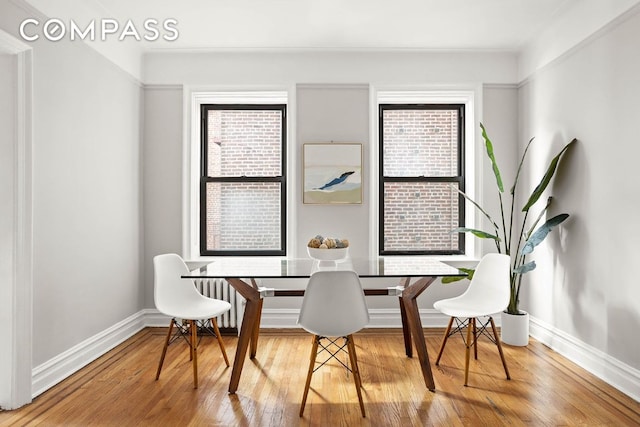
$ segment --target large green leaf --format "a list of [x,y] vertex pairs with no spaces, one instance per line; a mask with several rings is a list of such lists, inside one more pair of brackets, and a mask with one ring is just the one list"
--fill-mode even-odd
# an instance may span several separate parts
[[481,238],[492,239],[498,241],[501,239],[497,236],[486,232],[481,230],[474,229],[463,227],[459,227],[449,231],[452,233],[462,233],[467,232],[471,233],[477,237]]
[[569,217],[569,214],[564,213],[556,216],[548,220],[539,228],[535,231],[527,241],[521,250],[521,254],[524,255],[533,252],[534,248],[542,242],[551,231],[551,230],[564,221]]
[[576,142],[575,137],[573,140],[563,147],[563,149],[554,157],[541,181],[531,194],[528,201],[521,211],[527,212],[537,201],[540,197],[550,182],[556,170],[559,160],[563,153],[567,150],[569,146]]
[[520,274],[524,274],[533,270],[536,268],[536,264],[534,260],[530,262],[522,265],[514,269],[514,273]]
[[464,275],[456,276],[446,276],[442,277],[441,282],[444,284],[453,283],[462,280],[467,279],[471,280],[472,279],[475,272],[475,269],[459,268],[457,269],[461,272],[465,274]]
[[529,229],[526,235],[525,239],[528,239],[537,226],[537,225],[547,211],[550,206],[553,199],[551,196],[547,198],[547,202],[545,206],[540,212],[538,216]]
[[485,128],[481,122],[480,126],[482,130],[482,136],[485,141],[485,145],[487,154],[492,164],[492,168],[496,179],[496,183],[500,192],[504,192],[503,182],[501,176],[494,154],[493,145],[486,132]]

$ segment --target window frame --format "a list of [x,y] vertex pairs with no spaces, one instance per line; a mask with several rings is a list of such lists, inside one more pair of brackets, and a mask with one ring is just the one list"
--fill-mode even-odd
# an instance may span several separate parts
[[[202,103],[199,110],[200,118],[200,163],[199,202],[200,206],[199,213],[199,253],[200,257],[217,256],[285,256],[287,252],[287,143],[287,103]],[[206,218],[207,208],[206,200],[207,196],[206,185],[213,182],[218,183],[280,183],[280,248],[273,250],[208,250],[206,246],[207,228]],[[272,110],[281,112],[281,154],[280,175],[262,176],[226,176],[214,177],[208,176],[208,112],[213,110],[253,110],[257,111]]]
[[[458,233],[458,250],[385,250],[384,245],[385,232],[384,201],[384,189],[386,183],[440,183],[444,182],[457,183],[460,190],[466,192],[466,160],[465,151],[466,143],[465,104],[457,102],[445,103],[394,103],[378,102],[378,109],[378,228],[378,255],[383,256],[416,255],[440,255],[449,256],[466,254],[466,241],[464,233]],[[384,128],[383,113],[387,110],[452,110],[453,108],[458,111],[457,175],[448,177],[424,176],[395,177],[385,176],[384,169]],[[458,195],[458,227],[464,227],[466,222],[465,201],[463,195]]]

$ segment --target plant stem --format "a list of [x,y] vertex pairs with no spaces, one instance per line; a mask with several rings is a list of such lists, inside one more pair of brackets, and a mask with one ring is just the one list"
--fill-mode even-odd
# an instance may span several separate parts
[[[520,301],[520,285],[522,285],[522,274],[518,274],[518,284],[516,287],[516,296],[515,300],[514,313],[512,314],[519,314],[520,312],[518,301]],[[522,257],[522,261],[524,262],[524,254]]]
[[[510,220],[509,231],[508,236],[509,236],[508,240],[506,240],[505,246],[507,247],[506,252],[506,253],[510,255],[511,243],[511,239],[513,228],[513,223],[515,199],[515,186],[514,189],[512,193],[511,194],[511,205]],[[505,237],[506,235],[506,228],[505,230]]]
[[505,246],[505,253],[509,255],[509,241],[507,238],[507,232],[505,224],[504,208],[503,207],[502,193],[500,192],[498,193],[499,197],[501,214],[503,231]]
[[514,261],[513,268],[514,270],[522,264],[518,264],[518,256],[519,254],[526,223],[528,216],[529,211],[527,210],[525,213],[525,215],[523,220],[519,238],[518,237],[516,251],[513,253],[516,255]]

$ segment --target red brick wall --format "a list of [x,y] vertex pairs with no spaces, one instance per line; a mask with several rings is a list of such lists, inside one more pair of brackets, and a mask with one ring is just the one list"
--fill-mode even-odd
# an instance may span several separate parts
[[454,250],[458,248],[458,235],[449,231],[458,226],[458,197],[451,190],[448,183],[386,183],[384,189],[385,204],[384,209],[384,249],[390,251],[399,250]]
[[[280,215],[280,184],[274,183],[217,183],[207,185],[207,249],[212,250],[257,250],[280,249],[281,220]],[[281,142],[282,132],[280,111],[230,110],[211,110],[208,117],[208,136],[209,140],[208,165],[209,176],[281,176]]]
[[[384,110],[383,123],[384,146],[383,161],[383,174],[389,177],[451,177],[457,175],[458,137],[458,110]],[[458,195],[449,188],[449,183],[387,183],[384,187],[384,249],[389,251],[416,250],[458,250],[458,235],[449,232],[458,225]]]

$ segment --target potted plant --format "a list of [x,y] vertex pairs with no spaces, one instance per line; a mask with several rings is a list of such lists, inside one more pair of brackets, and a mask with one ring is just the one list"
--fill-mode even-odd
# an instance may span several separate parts
[[[504,188],[501,176],[494,154],[492,142],[487,135],[485,128],[481,122],[482,135],[485,144],[486,152],[491,162],[496,181],[501,217],[501,223],[494,221],[486,210],[460,190],[454,187],[464,198],[468,200],[487,218],[493,229],[491,232],[463,227],[456,228],[451,232],[470,233],[477,237],[494,241],[498,252],[510,255],[512,260],[510,276],[510,298],[508,306],[503,314],[501,331],[502,339],[505,343],[515,345],[526,345],[528,341],[528,313],[521,311],[519,307],[519,300],[522,281],[522,276],[536,268],[535,261],[527,261],[527,255],[531,254],[536,246],[540,244],[553,229],[567,219],[569,215],[565,213],[559,214],[545,221],[542,225],[538,225],[552,203],[552,197],[547,198],[546,203],[533,222],[529,221],[530,210],[538,201],[552,179],[562,156],[565,152],[577,139],[574,139],[562,148],[560,152],[553,158],[540,182],[534,189],[521,210],[516,210],[515,205],[518,180],[529,148],[534,139],[530,140],[526,146],[518,167],[514,182],[510,190],[511,201],[507,219],[503,198]],[[520,329],[519,334],[508,328],[511,326],[509,316],[515,317],[516,327]],[[461,269],[472,277],[473,270]],[[453,278],[444,281],[454,281],[460,278]],[[522,215],[522,219],[516,218],[518,214]],[[514,230],[519,224],[520,230]]]

